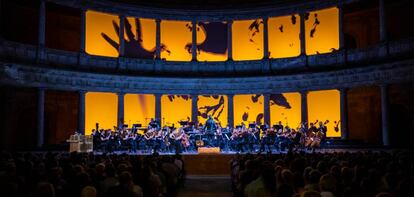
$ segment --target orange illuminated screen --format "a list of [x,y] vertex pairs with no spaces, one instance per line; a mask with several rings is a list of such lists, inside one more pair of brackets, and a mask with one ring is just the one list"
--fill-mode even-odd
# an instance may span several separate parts
[[[327,131],[327,137],[341,137],[340,124],[337,122],[340,122],[340,96],[338,90],[325,90],[321,91],[313,91],[309,92],[307,96],[308,110],[308,121],[315,124],[316,120],[323,122],[328,122],[326,125],[328,130]],[[334,131],[336,126],[338,131]],[[317,126],[320,124],[318,122]]]
[[118,48],[116,48],[107,40],[112,40],[116,43],[119,43],[119,37],[114,27],[113,22],[119,26],[119,16],[88,10],[86,13],[86,26],[85,45],[85,49],[88,54],[101,56],[118,57],[119,53],[118,52]]
[[156,47],[156,23],[154,19],[147,19],[141,18],[127,17],[128,24],[126,22],[125,29],[125,57],[132,57],[145,58],[149,59],[154,58]]
[[99,122],[99,129],[113,129],[114,126],[117,126],[117,106],[118,98],[117,94],[113,93],[89,92],[85,95],[85,134],[90,134],[93,128],[95,130],[95,124]]
[[339,49],[339,27],[338,14],[339,16],[338,8],[334,7],[336,8],[331,8],[310,12],[308,18],[305,22],[306,54],[309,55],[332,52]]
[[301,122],[301,97],[300,93],[285,93],[281,94],[272,94],[270,101],[270,117],[271,125],[277,124],[280,120],[284,126],[288,125],[290,128],[297,129],[297,128]]
[[187,95],[163,95],[161,98],[161,103],[162,123],[170,126],[174,123],[175,127],[179,127],[179,123],[178,122],[182,120],[191,120],[191,108],[192,104],[191,97]]
[[147,126],[151,118],[154,118],[155,114],[155,96],[151,94],[126,94],[124,97],[124,117],[125,123],[129,125],[130,128],[133,124],[140,124],[145,127]]
[[208,117],[210,114],[217,123],[218,121],[223,128],[227,125],[227,117],[228,111],[227,100],[227,96],[223,95],[200,95],[197,102],[198,108],[198,121],[204,125]]
[[[198,50],[197,55],[197,60],[200,61],[226,61],[228,58],[227,50],[226,51],[224,54],[219,54],[215,53],[207,52],[203,50]],[[208,36],[205,28],[200,25],[197,25],[197,45],[201,45],[205,42],[207,41],[207,36]],[[216,43],[218,44],[225,45],[227,49],[227,47],[227,43]],[[224,23],[227,27],[227,23],[223,22],[223,25]],[[209,25],[207,24],[209,23],[205,22],[203,23]],[[220,32],[222,33],[228,33],[226,32]],[[227,34],[225,35],[227,38]],[[209,35],[212,36],[214,35]]]
[[161,23],[161,44],[165,48],[161,50],[161,58],[166,60],[175,61],[191,61],[192,57],[191,51],[192,41],[192,26],[191,22],[177,21],[172,21],[162,20]]
[[256,20],[246,20],[234,21],[232,25],[232,56],[233,60],[255,60],[263,58],[263,19],[258,19]]
[[294,57],[299,56],[301,51],[300,42],[300,17],[297,13],[296,15],[269,18],[268,23],[268,30],[269,52],[269,58],[279,58]]
[[259,123],[263,123],[264,122],[263,109],[264,111],[263,99],[264,99],[262,95],[258,95],[253,94],[249,95],[235,95],[234,98],[234,125],[239,125],[243,122],[246,126],[250,123],[259,122]]

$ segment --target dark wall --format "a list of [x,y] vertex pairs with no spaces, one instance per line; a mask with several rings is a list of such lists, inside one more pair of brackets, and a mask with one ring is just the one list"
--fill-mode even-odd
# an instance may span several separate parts
[[80,14],[81,14],[79,10],[67,7],[60,6],[52,3],[46,3],[46,47],[51,48],[69,51],[73,51],[77,52],[80,48]]
[[36,45],[38,42],[38,30],[39,6],[40,4],[38,0],[2,0],[1,3],[1,34],[5,39],[18,42]]
[[389,88],[389,96],[390,112],[389,116],[390,126],[390,136],[391,142],[393,146],[401,147],[414,146],[413,139],[414,141],[414,103],[413,105],[414,97],[414,83],[409,84],[401,84],[391,85]]
[[414,13],[413,15],[414,2],[411,0],[393,0],[391,1],[386,1],[386,16],[388,36],[389,40],[394,40],[406,38],[414,37],[414,25],[412,25],[414,21]]
[[78,93],[74,92],[64,91],[55,91],[47,90],[45,94],[45,144],[60,144],[64,142],[68,139],[70,135],[74,133],[77,129],[78,123],[78,105],[79,97]]
[[3,98],[3,102],[1,102],[2,108],[1,112],[2,114],[3,123],[1,126],[2,139],[0,142],[2,148],[17,149],[30,149],[36,147],[37,111],[37,93],[36,89],[26,88],[2,87],[1,90]]
[[[343,26],[345,37],[345,47],[350,48],[362,48],[379,43],[379,19],[378,4],[378,0],[367,0],[347,5],[344,5],[343,12],[344,10],[344,26]],[[355,40],[353,44],[351,40]]]
[[382,143],[381,126],[381,104],[380,91],[379,87],[360,87],[356,88],[349,89],[347,96],[348,102],[348,119],[349,139],[354,140],[358,140],[362,141],[366,143],[374,144],[378,144]]

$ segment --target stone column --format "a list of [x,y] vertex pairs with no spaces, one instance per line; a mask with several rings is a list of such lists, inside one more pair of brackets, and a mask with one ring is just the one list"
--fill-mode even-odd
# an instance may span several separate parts
[[160,19],[156,19],[156,59],[161,59],[161,21]]
[[343,88],[339,90],[340,92],[340,121],[341,135],[341,139],[346,140],[348,139],[348,120],[347,95],[347,89],[345,88]]
[[341,4],[337,6],[339,14],[338,18],[339,32],[339,50],[340,50],[344,49],[345,45],[344,35],[343,22],[344,24],[343,20],[344,16],[343,9],[343,5],[340,3]]
[[[234,127],[234,104],[233,97],[234,99],[234,94],[229,94],[227,95],[228,103],[227,101],[228,105],[228,124],[231,126],[229,127]],[[222,126],[224,126],[223,124]]]
[[228,60],[233,60],[232,51],[232,28],[233,20],[228,20],[227,23],[227,39],[228,55]]
[[125,53],[125,36],[124,38],[125,23],[126,17],[124,15],[120,15],[119,17],[120,21],[119,30],[119,57],[124,57]]
[[268,34],[268,17],[265,17],[263,20],[263,50],[264,54],[263,55],[263,59],[268,59],[269,57],[269,51]]
[[382,123],[382,133],[383,145],[385,146],[389,146],[391,145],[389,135],[389,108],[388,93],[388,89],[387,85],[381,85],[380,90],[381,88],[381,105]]
[[116,94],[119,96],[118,97],[118,102],[117,119],[117,124],[118,128],[122,127],[122,126],[124,123],[124,97],[125,93],[121,92]]
[[384,0],[379,0],[379,19],[380,33],[380,41],[382,42],[386,42],[387,40],[387,32],[386,17],[385,8],[385,4]]
[[270,109],[270,94],[263,94],[264,98],[264,124],[270,125],[270,112],[271,114]]
[[193,94],[192,96],[191,94],[192,104],[192,110],[191,121],[197,124],[198,122],[198,106],[197,99],[198,101],[198,96],[197,94]]
[[196,32],[197,22],[194,20],[192,20],[192,61],[197,61],[197,30]]
[[85,53],[86,45],[86,15],[86,11],[83,7],[81,10],[80,23],[80,53]]
[[46,19],[46,4],[45,0],[41,0],[40,2],[39,13],[39,19],[38,17],[39,22],[38,27],[38,44],[40,47],[44,47],[45,45],[45,41]]
[[37,134],[36,147],[41,149],[44,144],[44,137],[45,139],[44,132],[44,111],[45,95],[45,91],[43,88],[39,88],[37,92]]
[[163,124],[162,118],[161,115],[161,100],[162,94],[155,94],[155,119],[161,123],[159,124]]
[[82,134],[85,134],[85,99],[86,91],[81,90],[80,92],[79,90],[79,98],[78,121],[78,132]]
[[45,40],[46,20],[46,4],[45,0],[41,0],[40,3],[39,9],[38,28],[38,42],[37,55],[36,59],[37,63],[43,63],[46,57],[45,52]]
[[300,41],[301,51],[301,55],[306,55],[306,39],[304,38],[306,38],[305,34],[306,36],[305,25],[305,13],[300,13]]
[[302,91],[300,92],[301,96],[301,122],[304,123],[306,122],[305,126],[307,127],[308,123],[308,115],[307,98],[307,93],[309,92],[305,91]]

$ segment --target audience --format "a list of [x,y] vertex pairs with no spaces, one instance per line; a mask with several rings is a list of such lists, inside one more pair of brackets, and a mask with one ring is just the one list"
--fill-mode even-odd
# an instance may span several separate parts
[[0,190],[3,196],[31,196],[40,197],[71,196],[93,197],[97,196],[108,197],[119,197],[123,196],[138,197],[147,197],[174,196],[185,174],[183,169],[184,163],[178,155],[174,157],[170,156],[160,156],[156,154],[150,156],[122,155],[100,155],[73,153],[17,153],[1,152],[0,163]]
[[259,154],[255,155],[248,154],[244,155],[235,155],[230,164],[231,170],[232,187],[234,196],[247,197],[264,196],[291,197],[289,196],[302,197],[308,197],[375,196],[393,196],[395,197],[412,195],[410,187],[414,186],[414,153],[409,151],[388,153],[390,152],[361,152],[352,153],[348,152],[324,153],[318,153],[290,152],[286,154],[264,155]]
[[[321,197],[362,196],[392,197],[409,196],[414,185],[414,153],[409,151],[385,152],[360,151],[362,152],[307,153],[301,152],[288,152],[287,154],[243,155],[236,154],[230,163],[232,188],[235,197],[269,197],[273,196],[282,197]],[[40,196],[53,197],[57,196],[110,197],[130,196],[135,197],[149,197],[174,196],[183,184],[185,176],[185,164],[180,155],[172,156],[160,156],[156,154],[148,156],[126,155],[101,155],[74,153],[17,153],[1,152],[0,163],[0,190],[3,196]]]

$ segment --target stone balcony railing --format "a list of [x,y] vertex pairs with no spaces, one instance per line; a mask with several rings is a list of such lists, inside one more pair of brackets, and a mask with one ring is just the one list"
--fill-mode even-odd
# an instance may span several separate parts
[[52,68],[61,68],[70,69],[76,71],[87,71],[118,74],[141,75],[171,75],[176,76],[189,74],[193,76],[207,75],[212,76],[224,76],[266,75],[283,74],[288,73],[292,74],[311,71],[330,70],[352,67],[358,67],[397,58],[404,58],[410,55],[414,54],[414,39],[406,39],[374,45],[368,48],[336,51],[332,53],[306,56],[301,56],[290,58],[270,59],[246,61],[203,62],[175,62],[159,60],[139,59],[122,57],[118,58],[95,56],[86,54],[39,47],[13,42],[2,40],[0,47],[0,57],[6,61],[11,61],[21,63],[40,65]]

